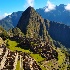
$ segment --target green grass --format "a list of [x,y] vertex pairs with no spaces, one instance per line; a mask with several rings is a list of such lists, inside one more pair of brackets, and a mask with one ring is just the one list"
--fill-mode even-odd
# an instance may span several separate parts
[[61,65],[65,60],[65,53],[62,53],[60,48],[57,48],[58,56],[58,64]]
[[31,53],[30,56],[35,59],[37,63],[41,68],[42,70],[46,70],[46,68],[42,66],[41,62],[46,59],[40,56],[42,55],[36,54]]
[[42,58],[41,55],[37,54],[35,54],[31,53],[30,55],[38,62],[40,62],[44,60],[46,58]]
[[[29,52],[31,51],[22,49],[18,46],[17,45],[19,44],[15,41],[8,40],[8,46],[9,44],[8,48],[12,51],[16,51],[15,50],[24,52],[29,53],[31,53]],[[16,45],[17,47],[15,47]]]
[[61,67],[61,70],[66,70],[66,69],[68,65],[64,63],[66,58],[65,53],[63,53],[61,49],[58,48],[57,50],[58,52],[58,63]]
[[16,70],[20,70],[20,60],[17,61]]
[[[29,53],[30,53],[30,56],[35,59],[37,63],[42,69],[42,70],[46,70],[46,68],[41,65],[40,62],[44,60],[46,58],[42,58],[41,55],[37,54],[35,54],[29,50],[22,49],[18,46],[19,47],[14,47],[16,46],[20,43],[15,42],[17,41],[12,41],[8,39],[9,40],[4,41],[8,43],[8,47],[11,51],[15,51],[15,50],[24,52]],[[18,66],[19,68],[19,60],[16,67],[17,69],[15,70],[19,70]]]
[[40,65],[41,69],[43,70],[47,70],[44,66]]

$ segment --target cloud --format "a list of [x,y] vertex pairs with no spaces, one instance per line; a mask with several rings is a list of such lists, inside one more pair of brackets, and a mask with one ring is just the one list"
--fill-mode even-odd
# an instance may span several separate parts
[[70,4],[67,4],[67,6],[65,6],[65,9],[69,11],[70,11]]
[[25,8],[29,6],[34,7],[34,0],[26,0],[26,2],[24,6]]
[[0,20],[4,18],[9,15],[13,14],[11,13],[4,13],[4,14],[0,16]]
[[55,9],[57,7],[55,5],[48,0],[46,5],[45,12],[48,12]]
[[13,13],[4,13],[4,15],[5,17],[12,14]]

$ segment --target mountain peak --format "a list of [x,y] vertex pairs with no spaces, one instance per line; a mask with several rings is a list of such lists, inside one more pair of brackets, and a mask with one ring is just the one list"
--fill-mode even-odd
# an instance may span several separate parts
[[[41,36],[41,37],[45,37],[45,36],[42,36],[48,34],[46,33],[47,31],[45,31],[46,30],[45,22],[47,22],[47,20],[46,21],[36,12],[34,8],[30,6],[23,12],[21,17],[17,25],[17,27],[28,37],[34,37],[37,38]],[[45,31],[45,34],[42,32]],[[39,36],[39,35],[41,35]]]
[[29,9],[34,9],[34,8],[30,6],[26,9],[31,8]]
[[29,6],[23,13],[31,14],[31,13],[35,12],[35,9],[33,7]]
[[25,10],[29,9],[30,10],[34,10],[34,8],[30,6]]
[[61,7],[62,7],[66,6],[63,4],[58,5]]

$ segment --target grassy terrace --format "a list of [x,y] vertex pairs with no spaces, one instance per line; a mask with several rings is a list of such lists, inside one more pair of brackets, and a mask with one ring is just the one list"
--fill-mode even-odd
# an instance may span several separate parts
[[[8,46],[9,44],[8,48],[12,51],[16,51],[15,50],[24,52],[29,53],[30,53],[30,56],[35,59],[37,63],[42,69],[42,70],[46,70],[46,68],[42,66],[41,62],[46,58],[42,58],[41,55],[37,54],[35,54],[29,50],[21,49],[20,46],[16,47],[14,46],[16,46],[20,43],[15,42],[17,41],[12,41],[8,39],[8,40],[5,41],[8,42]],[[59,48],[58,47],[56,51],[58,52],[58,65],[62,65],[63,62],[64,64],[65,58],[65,54],[61,52],[61,49]],[[19,63],[18,61],[17,68],[18,69],[19,69],[18,66],[19,68]],[[49,64],[51,65],[50,62]]]
[[12,51],[15,51],[16,50],[28,53],[31,53],[29,52],[31,51],[22,49],[18,46],[19,47],[14,47],[18,45],[19,44],[15,41],[8,40],[8,46],[9,44],[8,48]]
[[46,68],[42,66],[40,62],[44,60],[45,59],[40,56],[42,55],[36,54],[31,53],[30,56],[31,56],[35,59],[37,63],[41,68],[42,70],[46,70]]
[[[39,63],[45,59],[46,58],[42,58],[41,55],[37,54],[35,54],[32,52],[28,50],[22,49],[18,46],[19,47],[14,47],[18,45],[19,44],[15,41],[12,41],[8,39],[7,41],[6,39],[6,41],[8,45],[7,47],[12,51],[16,51],[15,50],[24,52],[29,53],[30,53],[30,56],[34,58],[38,64],[42,69],[42,70],[46,70],[45,67],[44,67]],[[18,70],[19,70],[19,60],[16,67],[17,69]]]
[[62,53],[60,48],[57,48],[58,56],[58,64],[61,65],[65,60],[65,53]]

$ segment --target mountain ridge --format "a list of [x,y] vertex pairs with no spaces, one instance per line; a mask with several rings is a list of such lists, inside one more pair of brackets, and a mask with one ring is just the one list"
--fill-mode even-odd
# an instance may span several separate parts
[[56,4],[56,9],[54,10],[48,11],[50,12],[45,12],[45,9],[41,8],[40,9],[36,9],[37,12],[42,15],[43,18],[48,19],[51,21],[59,22],[67,25],[70,25],[70,20],[69,22],[70,18],[69,20],[70,15],[70,11],[66,10],[65,7],[67,5],[61,4],[58,6]]
[[17,24],[19,19],[20,18],[23,11],[17,11],[19,12],[14,12],[10,15],[7,16],[1,20],[0,21],[0,25],[6,30],[12,29],[12,28],[16,27]]

